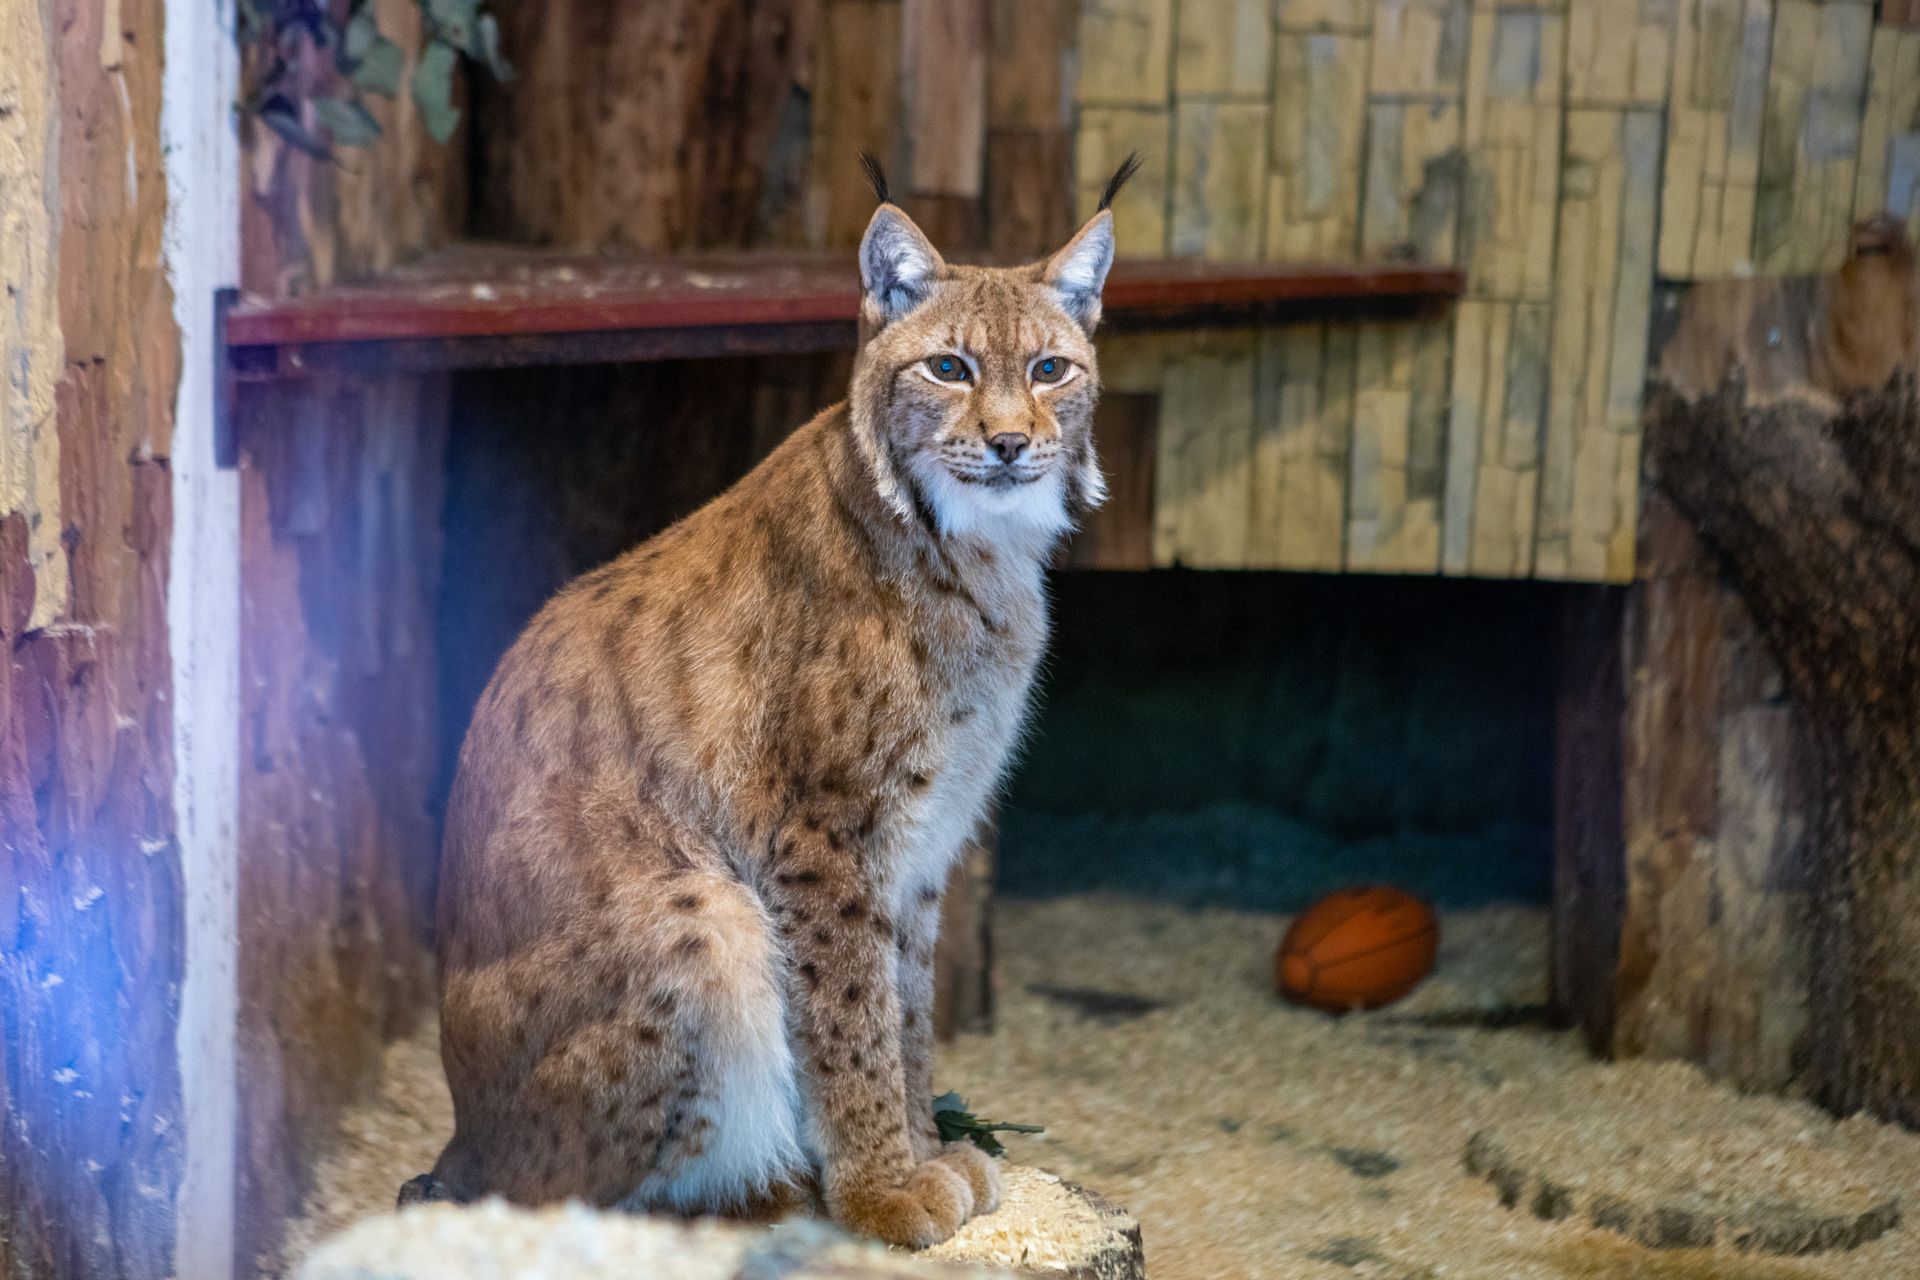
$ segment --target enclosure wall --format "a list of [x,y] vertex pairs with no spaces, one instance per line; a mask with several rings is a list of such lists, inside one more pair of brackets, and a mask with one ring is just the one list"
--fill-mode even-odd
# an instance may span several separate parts
[[168,463],[179,348],[160,251],[167,196],[160,137],[163,30],[161,0],[61,5],[4,0],[0,19],[0,268],[8,301],[0,311],[0,351],[9,374],[0,387],[0,696],[0,883],[8,894],[0,935],[0,1272],[15,1276],[163,1277],[170,1273],[182,1131],[175,1034],[182,966],[181,857],[175,832],[167,596],[172,503]]

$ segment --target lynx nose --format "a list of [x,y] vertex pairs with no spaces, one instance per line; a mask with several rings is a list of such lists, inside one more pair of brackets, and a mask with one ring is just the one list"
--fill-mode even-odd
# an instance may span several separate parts
[[1016,432],[1001,432],[990,437],[987,442],[989,446],[999,457],[1003,463],[1012,464],[1028,445],[1030,438],[1027,434]]

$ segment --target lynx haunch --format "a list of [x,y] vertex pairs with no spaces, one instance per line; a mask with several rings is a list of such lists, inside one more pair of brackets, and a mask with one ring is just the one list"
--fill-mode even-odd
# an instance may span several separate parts
[[998,1172],[975,1147],[941,1144],[932,1115],[932,968],[940,889],[998,784],[1021,726],[1047,626],[1041,569],[1056,542],[1104,493],[1089,426],[1099,383],[1091,341],[1114,243],[1106,204],[1069,244],[1041,263],[1008,269],[947,265],[875,176],[882,200],[860,246],[861,338],[848,399],[809,422],[734,487],[677,525],[561,591],[508,650],[476,709],[449,802],[439,909],[443,1053],[458,1123],[433,1173],[410,1183],[401,1198],[501,1196],[680,1212],[765,1212],[817,1192],[841,1225],[894,1243],[925,1247],[998,1204]]

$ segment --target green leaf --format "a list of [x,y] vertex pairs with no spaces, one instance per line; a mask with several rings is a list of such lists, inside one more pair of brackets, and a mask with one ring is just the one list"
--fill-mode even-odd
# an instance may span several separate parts
[[360,62],[383,38],[379,32],[377,22],[370,8],[362,8],[347,22],[341,44],[341,51],[345,59],[351,64]]
[[472,41],[480,0],[423,0],[426,12],[436,29],[436,37],[457,48],[469,47]]
[[250,44],[260,39],[271,27],[268,17],[262,10],[259,0],[240,0],[237,9],[237,26],[239,39],[242,44]]
[[306,129],[292,103],[284,96],[276,94],[262,103],[258,113],[262,121],[277,134],[298,150],[317,159],[332,159],[331,151],[326,145]]
[[1035,1134],[1044,1132],[1044,1127],[992,1121],[977,1117],[967,1110],[965,1100],[954,1090],[933,1099],[933,1111],[939,1136],[944,1143],[968,1139],[991,1157],[1005,1156],[1005,1148],[994,1135],[997,1131]]
[[427,46],[413,72],[411,94],[422,115],[423,122],[429,134],[436,142],[444,143],[450,139],[459,122],[460,111],[453,103],[453,73],[457,60],[457,53],[453,47],[437,39]]
[[495,80],[503,82],[511,80],[514,74],[512,66],[502,55],[498,22],[491,13],[480,15],[476,30],[476,49],[473,55],[486,64]]
[[363,89],[392,99],[398,92],[404,69],[404,55],[399,46],[383,37],[376,36],[376,41],[358,61],[352,73],[353,84]]
[[379,123],[362,104],[354,100],[330,97],[319,97],[313,100],[314,113],[336,144],[350,146],[366,146],[377,140],[381,132]]

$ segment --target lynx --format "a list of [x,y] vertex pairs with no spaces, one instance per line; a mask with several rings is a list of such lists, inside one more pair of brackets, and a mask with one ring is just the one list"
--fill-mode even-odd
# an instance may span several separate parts
[[438,919],[443,1051],[457,1129],[433,1171],[403,1188],[402,1200],[497,1195],[532,1204],[566,1198],[638,1210],[766,1215],[818,1199],[843,1227],[904,1246],[927,1247],[999,1203],[999,1174],[976,1147],[942,1143],[932,1113],[932,969],[941,887],[1000,779],[1022,724],[1048,624],[1042,569],[1056,543],[1104,494],[1089,424],[1099,385],[1092,339],[1115,243],[1107,202],[1064,248],[1037,264],[1009,269],[949,265],[895,203],[872,165],[879,202],[860,246],[860,337],[848,399],[808,422],[734,487],[653,539],[566,587],[535,617],[500,662],[466,734],[447,814]]

